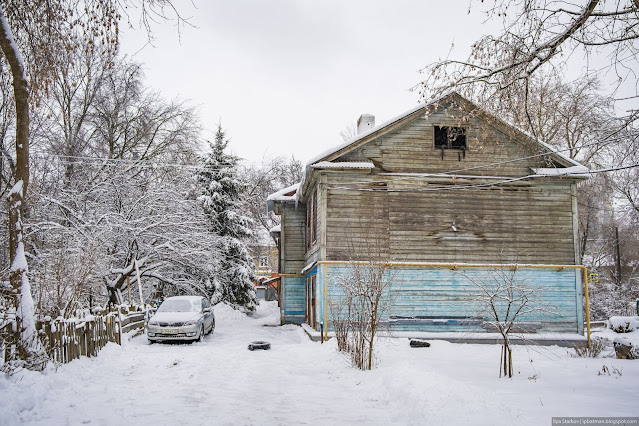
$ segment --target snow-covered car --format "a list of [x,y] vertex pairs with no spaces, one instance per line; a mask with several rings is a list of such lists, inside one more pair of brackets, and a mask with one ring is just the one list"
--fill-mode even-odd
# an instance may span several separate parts
[[213,332],[215,325],[215,318],[213,309],[208,299],[200,296],[174,296],[166,299],[159,307],[156,312],[149,320],[147,326],[147,339],[152,343],[159,341],[172,341],[177,340],[187,341],[202,340],[205,334]]

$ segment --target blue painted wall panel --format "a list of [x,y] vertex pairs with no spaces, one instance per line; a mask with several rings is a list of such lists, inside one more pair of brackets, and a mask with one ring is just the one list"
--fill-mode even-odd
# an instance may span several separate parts
[[283,323],[300,323],[304,322],[305,312],[305,282],[303,276],[283,276],[281,280],[282,290],[281,313]]
[[[520,316],[520,320],[539,332],[583,332],[583,323],[581,293],[581,269],[533,269],[521,268],[514,271],[491,268],[458,268],[454,270],[445,268],[404,267],[392,269],[389,273],[392,282],[390,295],[391,307],[383,320],[394,331],[444,331],[481,332],[486,331],[485,320],[492,320],[487,302],[482,301],[483,289],[490,293],[494,293],[498,285],[506,288],[509,282],[528,291],[532,300],[527,311]],[[338,282],[348,280],[352,271],[348,265],[328,265],[328,285],[329,323],[331,318],[330,305],[339,302],[343,291]],[[322,265],[318,270],[322,276],[317,297],[323,313],[324,306],[323,281],[323,270],[326,266]],[[506,310],[505,303],[496,303],[498,310],[503,317]]]

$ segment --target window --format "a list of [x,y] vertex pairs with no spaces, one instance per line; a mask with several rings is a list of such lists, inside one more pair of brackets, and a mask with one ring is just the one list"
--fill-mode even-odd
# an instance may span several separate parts
[[307,204],[306,217],[306,249],[309,250],[312,244],[316,242],[317,213],[317,191],[315,190],[312,195],[308,200]]
[[434,126],[434,140],[435,148],[444,149],[455,149],[464,150],[467,148],[466,141],[466,131],[464,127],[438,126]]
[[312,243],[316,243],[316,237],[317,231],[316,233],[317,223],[317,191],[316,189],[313,193],[312,202],[312,230],[311,239]]
[[259,267],[262,268],[267,268],[268,266],[268,257],[266,256],[260,256],[259,259]]

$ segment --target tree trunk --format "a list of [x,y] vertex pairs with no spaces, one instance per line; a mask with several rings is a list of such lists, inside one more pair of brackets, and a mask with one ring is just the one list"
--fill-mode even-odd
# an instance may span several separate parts
[[[0,47],[10,67],[12,73],[15,104],[16,108],[15,171],[15,183],[9,194],[9,219],[8,226],[9,230],[10,272],[10,282],[16,294],[16,309],[19,328],[19,338],[18,351],[21,358],[25,360],[41,354],[39,342],[35,327],[34,305],[29,282],[23,235],[23,219],[25,208],[25,198],[29,181],[29,87],[22,59],[5,16],[4,9],[0,5]],[[29,366],[38,367],[32,363],[28,363]]]

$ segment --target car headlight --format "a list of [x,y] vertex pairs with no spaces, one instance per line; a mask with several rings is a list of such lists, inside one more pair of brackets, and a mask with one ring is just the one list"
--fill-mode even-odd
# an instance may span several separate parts
[[149,321],[148,325],[151,326],[155,326],[155,327],[159,326],[159,323],[156,321]]
[[191,320],[192,321],[188,321],[184,323],[184,326],[189,326],[196,325],[197,323],[197,321]]

